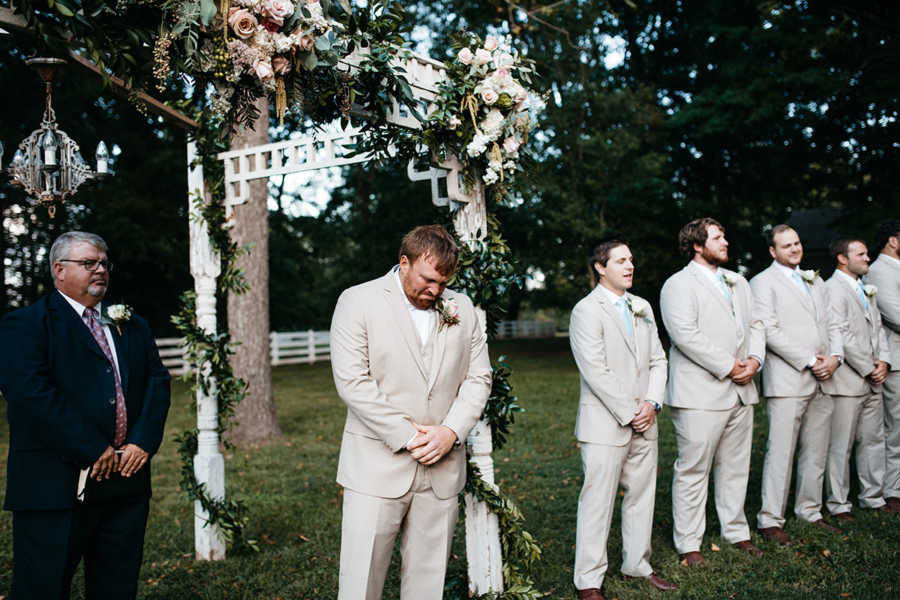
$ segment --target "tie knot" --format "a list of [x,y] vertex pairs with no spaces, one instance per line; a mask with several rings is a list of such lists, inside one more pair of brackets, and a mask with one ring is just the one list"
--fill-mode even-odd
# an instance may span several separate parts
[[96,319],[98,315],[97,310],[91,307],[86,307],[84,311],[84,317],[88,319]]

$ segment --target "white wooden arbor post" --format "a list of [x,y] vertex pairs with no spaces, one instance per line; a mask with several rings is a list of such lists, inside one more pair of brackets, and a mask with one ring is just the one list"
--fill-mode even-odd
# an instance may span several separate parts
[[[217,330],[216,317],[216,281],[221,269],[220,259],[210,243],[207,224],[198,212],[195,201],[198,196],[207,201],[202,166],[192,164],[197,157],[195,143],[190,141],[187,148],[190,251],[190,269],[195,282],[197,325],[208,334],[215,334]],[[217,391],[213,380],[207,396],[201,388],[196,392],[198,436],[198,446],[194,461],[194,471],[197,482],[204,485],[209,496],[214,499],[223,499],[225,490],[224,458],[219,450]],[[200,501],[195,501],[194,511],[195,555],[198,560],[224,560],[226,547],[224,537],[218,526],[208,524],[208,514],[202,507]],[[209,364],[201,364],[195,378],[209,371]]]
[[[365,162],[372,157],[365,155],[349,156],[346,147],[356,142],[360,130],[349,128],[344,130],[224,152],[217,156],[225,163],[226,218],[234,219],[233,207],[249,200],[249,182],[256,179]],[[487,234],[487,222],[484,189],[480,184],[475,190],[466,190],[461,181],[459,161],[452,157],[438,167],[419,172],[410,164],[407,175],[414,181],[430,180],[432,200],[435,205],[456,208],[454,220],[457,233],[464,242],[474,246]],[[497,516],[471,495],[466,495],[466,543],[470,593],[474,595],[503,592],[502,557]],[[440,82],[446,77],[444,64],[414,53],[409,59],[395,59],[395,65],[403,69],[416,99],[425,108],[435,99]],[[466,439],[473,461],[479,467],[483,480],[494,486],[491,432],[489,425],[482,419]],[[210,483],[224,483],[224,470],[216,471],[222,463],[215,436],[216,448],[200,445],[197,458],[203,457],[203,474]],[[418,120],[395,101],[387,119],[390,124],[416,129],[421,128]],[[209,528],[199,529],[195,527],[198,556],[211,547],[200,543],[208,544]],[[202,433],[215,435],[215,414],[201,421],[198,395],[198,423]],[[340,69],[350,71],[356,69],[362,56],[358,51],[341,63]],[[447,196],[439,193],[439,181],[446,177]],[[482,327],[487,327],[484,311],[479,308]],[[223,547],[220,554],[210,551],[210,558],[225,557]],[[213,304],[205,309],[212,310],[212,326],[215,318]],[[198,278],[198,317],[200,309],[200,291]],[[196,242],[192,225],[191,248]],[[206,406],[215,406],[215,398],[208,401]],[[215,438],[208,435],[204,439],[210,442]]]

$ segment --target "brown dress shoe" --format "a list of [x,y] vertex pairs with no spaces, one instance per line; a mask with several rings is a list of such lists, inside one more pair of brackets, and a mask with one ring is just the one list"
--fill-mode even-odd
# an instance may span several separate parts
[[855,519],[850,511],[846,511],[848,512],[844,512],[832,515],[833,518],[846,523],[854,522]]
[[579,600],[605,600],[599,588],[587,588],[589,589],[577,590]]
[[744,540],[733,544],[734,547],[755,557],[760,557],[764,555],[764,552],[755,546],[748,540]]
[[623,578],[626,580],[636,580],[638,579],[645,580],[651,584],[651,585],[660,590],[665,591],[677,590],[678,586],[659,577],[656,574],[652,573],[646,577],[638,577],[622,574]]
[[884,512],[894,513],[895,514],[900,513],[900,502],[896,502],[892,503],[886,500],[886,504],[881,507],[877,510]]
[[815,521],[811,522],[811,524],[822,529],[824,529],[833,533],[841,533],[840,529],[831,525],[827,523],[822,519],[820,519]]
[[705,562],[701,552],[697,551],[692,551],[680,555],[680,558],[685,565],[691,567],[689,566],[703,565]]
[[884,499],[889,507],[896,512],[900,513],[900,498],[896,497],[888,497]]
[[781,545],[789,546],[792,545],[793,541],[784,531],[781,527],[775,527],[759,528],[758,531],[766,541],[770,541],[775,542]]

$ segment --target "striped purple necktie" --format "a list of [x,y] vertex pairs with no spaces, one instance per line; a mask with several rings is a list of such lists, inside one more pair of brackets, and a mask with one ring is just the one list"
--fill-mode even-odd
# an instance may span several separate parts
[[114,374],[116,397],[115,401],[116,411],[113,447],[117,448],[124,442],[127,429],[127,414],[122,386],[117,368],[107,338],[97,317],[97,311],[92,308],[86,308],[83,314],[83,319],[111,366]]

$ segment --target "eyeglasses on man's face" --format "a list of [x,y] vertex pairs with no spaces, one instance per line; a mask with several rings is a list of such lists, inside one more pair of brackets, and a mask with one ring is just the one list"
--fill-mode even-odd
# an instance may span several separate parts
[[113,272],[113,263],[105,259],[101,260],[87,259],[61,259],[57,262],[70,262],[80,264],[87,272],[95,272],[101,265],[106,272]]

